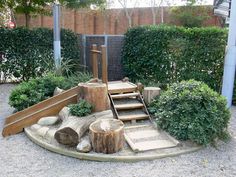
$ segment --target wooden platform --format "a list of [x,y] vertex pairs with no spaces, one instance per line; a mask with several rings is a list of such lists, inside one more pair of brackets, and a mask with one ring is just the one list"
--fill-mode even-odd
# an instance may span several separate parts
[[108,82],[108,92],[111,94],[116,94],[123,93],[132,92],[136,91],[137,87],[138,86],[130,82],[114,81],[111,82]]

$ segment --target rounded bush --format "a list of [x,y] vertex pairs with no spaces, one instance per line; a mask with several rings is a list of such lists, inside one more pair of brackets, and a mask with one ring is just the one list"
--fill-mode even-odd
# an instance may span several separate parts
[[183,81],[179,83],[175,83],[168,87],[167,91],[163,92],[160,97],[154,99],[150,106],[150,110],[154,113],[157,123],[159,127],[165,130],[175,137],[180,140],[190,140],[199,144],[214,144],[217,139],[225,140],[228,136],[228,132],[227,129],[230,117],[230,112],[226,105],[226,99],[211,89],[204,83],[192,80],[187,81]]
[[92,110],[92,105],[85,100],[81,99],[77,104],[71,104],[68,106],[70,110],[71,115],[81,117],[86,116],[90,114],[91,114]]

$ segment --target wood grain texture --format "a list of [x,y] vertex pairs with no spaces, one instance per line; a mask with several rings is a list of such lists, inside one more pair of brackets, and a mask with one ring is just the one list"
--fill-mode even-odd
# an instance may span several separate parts
[[[124,144],[124,125],[121,121],[114,119],[112,120],[100,120],[95,122],[91,124],[89,128],[90,130],[90,138],[92,145],[94,151],[100,153],[110,154],[115,153],[122,149]],[[103,121],[108,121],[106,122],[110,124],[110,129],[106,130],[102,129],[101,126]]]
[[79,90],[77,86],[73,88],[68,90],[58,95],[52,97],[48,99],[30,107],[22,111],[16,113],[6,118],[4,129],[3,129],[2,133],[3,137],[15,134],[20,132],[23,131],[23,128],[31,125],[37,122],[41,117],[52,116],[58,114],[61,109],[65,106],[72,103],[76,103]]

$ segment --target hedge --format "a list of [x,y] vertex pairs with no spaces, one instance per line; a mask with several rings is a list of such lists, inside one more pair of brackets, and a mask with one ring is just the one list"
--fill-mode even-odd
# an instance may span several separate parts
[[[5,79],[14,77],[20,80],[28,80],[35,77],[40,76],[49,71],[53,69],[53,30],[44,28],[30,29],[20,27],[13,29],[0,28],[0,53],[4,55],[4,57],[0,57],[0,71],[4,72]],[[78,69],[76,68],[79,63],[80,54],[79,49],[79,41],[78,35],[68,30],[61,29],[61,44],[62,60],[64,61],[69,59],[73,64],[74,68],[70,68],[73,70]]]
[[219,91],[221,83],[223,71],[223,66],[226,42],[227,34],[226,30],[214,27],[200,28],[186,28],[182,27],[159,25],[161,26],[145,26],[132,28],[126,32],[122,53],[122,61],[125,72],[132,80],[141,80],[148,84],[150,82],[154,82],[161,86],[165,86],[170,83],[178,81],[193,79],[205,82],[207,84],[214,90]]

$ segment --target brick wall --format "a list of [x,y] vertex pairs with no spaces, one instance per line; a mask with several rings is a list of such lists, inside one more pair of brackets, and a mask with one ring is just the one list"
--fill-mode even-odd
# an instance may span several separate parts
[[[81,34],[124,34],[127,30],[128,26],[128,22],[123,9],[115,9],[107,10],[104,12],[88,10],[73,10],[62,8],[61,25],[64,28],[70,29],[75,32]],[[153,23],[151,9],[149,8],[137,8],[133,10],[132,21],[132,25],[134,26],[151,24]],[[52,16],[38,16],[31,19],[30,27],[47,27],[52,28],[53,24],[53,20]],[[209,11],[211,18],[206,21],[205,24],[207,26],[219,26],[218,18],[213,15],[213,11]],[[169,16],[170,8],[166,7],[164,10],[164,23],[168,24],[172,23]],[[25,19],[24,15],[17,15],[16,20],[18,26],[23,26],[25,23]],[[157,24],[161,23],[161,18],[160,14],[161,10],[158,10],[159,14],[157,16],[156,22]]]

